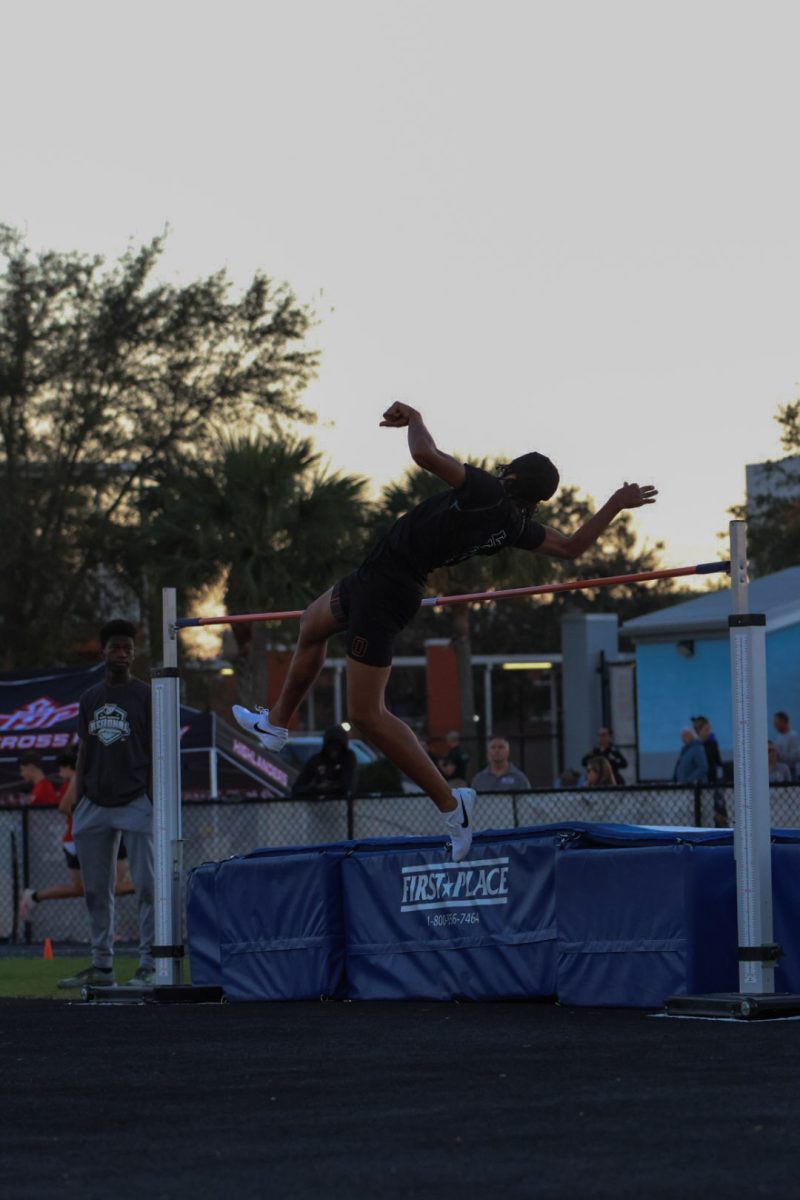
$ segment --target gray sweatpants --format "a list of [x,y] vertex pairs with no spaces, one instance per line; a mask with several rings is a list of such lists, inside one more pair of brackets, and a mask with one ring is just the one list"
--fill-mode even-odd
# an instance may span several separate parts
[[113,807],[99,806],[83,796],[75,807],[73,815],[73,834],[82,877],[91,930],[92,965],[107,968],[113,966],[113,934],[117,851],[123,832],[128,853],[128,862],[138,905],[139,939],[139,965],[153,969],[154,912],[153,809],[148,795],[143,795],[125,805]]

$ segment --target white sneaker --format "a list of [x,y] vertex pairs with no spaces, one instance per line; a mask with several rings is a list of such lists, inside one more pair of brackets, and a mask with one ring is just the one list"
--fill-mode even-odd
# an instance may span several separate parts
[[138,989],[152,988],[155,984],[155,969],[139,966],[133,976],[127,981],[120,986],[125,988]]
[[31,920],[34,911],[38,903],[34,898],[34,889],[30,888],[26,888],[23,892],[18,911],[18,915],[20,922],[26,922]]
[[265,748],[275,753],[279,752],[284,746],[288,739],[288,729],[280,727],[274,727],[269,722],[267,709],[263,707],[258,707],[253,711],[239,705],[233,705],[232,710],[234,718],[240,727],[255,735]]
[[445,825],[451,841],[452,857],[452,862],[460,862],[467,856],[472,842],[473,834],[473,813],[476,796],[475,790],[471,788],[459,788],[452,791],[457,803],[456,809],[445,814]]

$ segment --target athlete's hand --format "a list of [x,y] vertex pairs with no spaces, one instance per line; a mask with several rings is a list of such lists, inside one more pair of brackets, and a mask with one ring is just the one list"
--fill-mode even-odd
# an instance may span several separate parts
[[614,500],[620,509],[635,508],[654,503],[658,494],[657,489],[651,485],[642,485],[626,482],[614,494]]
[[380,427],[387,427],[400,428],[408,426],[410,419],[415,416],[419,416],[418,411],[412,407],[402,402],[396,401],[383,413],[383,419],[380,423]]

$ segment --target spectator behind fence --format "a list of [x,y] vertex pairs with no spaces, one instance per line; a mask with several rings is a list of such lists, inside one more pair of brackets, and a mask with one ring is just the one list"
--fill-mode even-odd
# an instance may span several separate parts
[[105,665],[104,679],[80,695],[78,721],[80,743],[76,773],[64,801],[73,813],[73,834],[82,877],[91,932],[92,966],[60,981],[58,987],[115,986],[113,963],[113,932],[115,868],[119,843],[124,832],[131,874],[136,891],[139,928],[139,965],[129,984],[136,988],[153,986],[155,973],[152,951],[154,936],[153,810],[150,795],[151,747],[151,688],[130,673],[135,656],[136,629],[128,620],[111,620],[100,631],[101,654]]
[[417,740],[420,746],[434,765],[439,769],[440,765],[440,760],[438,755],[431,749],[430,740],[427,734],[417,733]]
[[800,735],[791,728],[790,719],[787,713],[778,710],[773,717],[773,726],[776,732],[774,743],[776,747],[778,761],[785,764],[789,768],[791,780],[800,778]]
[[692,727],[686,726],[681,729],[681,736],[683,744],[673,772],[673,781],[679,784],[691,785],[704,783],[708,781],[708,762],[705,748]]
[[474,775],[471,786],[478,792],[496,792],[529,789],[531,785],[526,775],[509,760],[510,748],[506,739],[500,736],[494,736],[487,742],[487,766]]
[[626,758],[620,749],[613,742],[613,729],[604,726],[598,729],[596,745],[582,758],[582,766],[587,767],[591,757],[602,757],[608,761],[612,771],[613,783],[623,785],[625,781],[622,771],[628,764]]
[[571,768],[567,768],[561,772],[555,783],[555,788],[564,789],[574,787],[580,784],[580,774]]
[[788,765],[784,762],[780,761],[777,747],[773,741],[768,741],[769,783],[790,783],[792,778],[791,773]]
[[589,788],[615,786],[616,780],[610,761],[604,755],[597,755],[588,758],[585,764],[585,774],[582,786]]
[[[56,761],[61,784],[56,795],[60,811],[66,815],[66,825],[62,842],[70,882],[36,888],[26,887],[19,906],[19,920],[24,922],[32,919],[40,902],[48,900],[78,898],[84,895],[79,860],[76,855],[72,829],[72,815],[65,797],[75,774],[76,754],[69,752],[59,756]],[[131,882],[126,876],[126,863],[127,853],[121,840],[117,858],[115,895],[132,894],[134,890]]]
[[452,786],[465,786],[454,783],[453,779],[466,780],[470,754],[460,744],[460,735],[458,731],[452,730],[446,736],[446,740],[449,747],[447,753],[440,761],[440,768],[444,776]]
[[[708,718],[703,715],[691,716],[692,725],[705,750],[707,762],[707,782],[719,784],[723,778],[723,767],[719,745]],[[728,819],[724,793],[720,787],[715,787],[713,794],[714,827],[728,827]]]
[[691,717],[691,722],[694,730],[704,747],[707,763],[707,781],[713,783],[720,781],[723,774],[721,755],[718,742],[708,718],[702,715]]
[[439,770],[450,787],[454,789],[468,786],[466,779],[458,774],[457,763],[448,757],[445,757],[438,760]]
[[32,788],[28,802],[29,806],[54,805],[59,801],[53,785],[45,775],[41,756],[33,750],[22,754],[19,760],[20,774],[24,782],[31,784]]
[[347,731],[340,725],[334,725],[325,732],[321,749],[306,762],[292,788],[292,797],[302,796],[323,799],[343,799],[352,795],[355,788],[357,769],[357,760],[354,751],[349,747]]

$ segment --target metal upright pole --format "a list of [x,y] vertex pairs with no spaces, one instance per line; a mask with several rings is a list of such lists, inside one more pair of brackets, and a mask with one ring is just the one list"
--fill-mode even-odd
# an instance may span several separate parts
[[484,713],[485,737],[487,741],[492,736],[494,722],[493,711],[492,665],[492,663],[487,663],[484,667]]
[[155,943],[153,950],[156,967],[156,985],[181,984],[183,947],[182,858],[180,795],[180,687],[178,670],[175,589],[166,587],[163,591],[163,667],[152,672],[153,740],[154,862],[155,874]]
[[340,665],[335,668],[334,681],[334,723],[338,725],[342,725],[343,717],[342,688],[342,681],[343,669]]
[[730,526],[731,552],[732,608],[729,620],[731,659],[735,813],[734,850],[736,863],[740,990],[744,993],[774,994],[774,971],[780,950],[773,942],[771,861],[771,831],[767,745],[766,655],[765,650],[766,617],[749,611],[746,533],[745,521],[731,521]]
[[747,553],[746,522],[742,520],[734,520],[729,523],[730,551],[731,605],[732,614],[742,614],[748,612],[749,584]]

